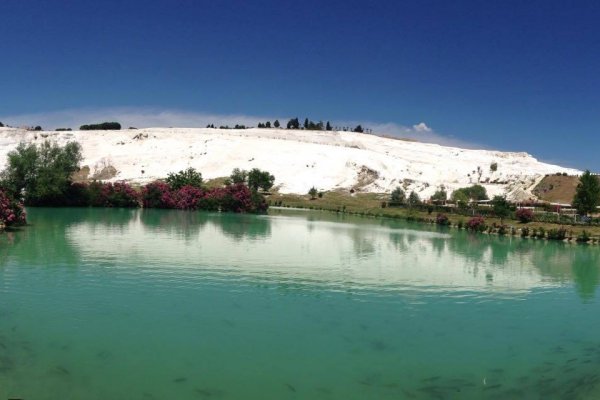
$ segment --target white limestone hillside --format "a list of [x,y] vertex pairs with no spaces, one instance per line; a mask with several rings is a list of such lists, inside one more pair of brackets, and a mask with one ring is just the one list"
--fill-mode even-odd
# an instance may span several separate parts
[[[82,165],[90,168],[89,178],[116,174],[109,180],[124,180],[136,183],[143,183],[164,177],[169,173],[192,167],[202,172],[205,179],[228,176],[233,168],[249,169],[254,168],[266,169],[276,176],[276,185],[282,193],[305,193],[313,186],[320,190],[349,189],[366,192],[388,192],[399,186],[416,191],[423,198],[427,198],[443,184],[449,191],[476,183],[484,184],[490,195],[505,194],[514,199],[533,197],[531,190],[544,175],[559,172],[578,175],[580,171],[540,162],[528,154],[481,150],[470,150],[349,132],[292,131],[276,129],[227,130],[195,128],[159,128],[113,131],[34,132],[11,128],[0,128],[0,168],[4,168],[7,153],[15,148],[19,142],[40,143],[46,139],[62,144],[75,140],[82,145],[84,160]],[[496,172],[490,169],[491,163],[498,163]]]

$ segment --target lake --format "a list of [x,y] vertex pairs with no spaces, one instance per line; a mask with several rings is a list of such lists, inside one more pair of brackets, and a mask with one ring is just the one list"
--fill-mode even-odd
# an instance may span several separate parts
[[329,213],[273,209],[263,216],[156,210],[87,209],[39,209],[28,209],[29,227],[0,235],[0,399],[476,399],[533,398],[580,399],[600,397],[600,311],[597,288],[600,281],[600,247],[481,235],[392,220],[361,218]]

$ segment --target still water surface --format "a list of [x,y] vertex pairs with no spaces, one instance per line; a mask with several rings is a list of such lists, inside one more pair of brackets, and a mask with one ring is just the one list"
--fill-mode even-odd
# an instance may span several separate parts
[[0,399],[322,399],[415,399],[600,398],[600,311],[597,288],[600,281],[600,250],[596,247],[482,236],[395,221],[369,219],[314,212],[271,210],[268,216],[228,215],[155,210],[29,209],[30,227],[0,235]]

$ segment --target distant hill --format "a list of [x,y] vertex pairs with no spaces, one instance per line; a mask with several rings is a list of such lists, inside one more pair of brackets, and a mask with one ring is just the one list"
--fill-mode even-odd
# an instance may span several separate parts
[[11,128],[0,128],[0,168],[4,167],[6,154],[22,141],[39,143],[48,139],[63,143],[77,140],[83,147],[84,178],[99,178],[144,183],[188,167],[195,167],[207,179],[228,176],[233,168],[258,168],[269,171],[277,177],[275,184],[282,193],[305,193],[313,186],[320,190],[349,189],[366,192],[389,192],[400,185],[407,191],[415,190],[422,198],[427,198],[443,185],[449,193],[458,188],[478,183],[486,187],[489,195],[506,194],[513,199],[526,199],[534,197],[533,190],[545,177],[556,173],[579,174],[580,171],[540,162],[528,154],[481,150],[471,150],[389,138],[367,134],[351,132],[272,129],[251,129],[159,128],[113,131],[34,132]]

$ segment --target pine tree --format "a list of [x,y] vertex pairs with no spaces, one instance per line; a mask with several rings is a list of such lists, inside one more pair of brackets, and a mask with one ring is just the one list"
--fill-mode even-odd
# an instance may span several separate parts
[[304,129],[308,129],[309,127],[309,122],[308,118],[305,118],[304,125],[303,124],[304,128]]
[[331,126],[329,121],[327,121],[326,125],[326,129],[327,131],[331,131],[332,130],[332,126]]
[[269,121],[267,121],[264,127],[269,128],[271,128],[271,122]]
[[280,122],[277,120],[275,120],[273,125],[275,128],[279,128],[280,126]]

